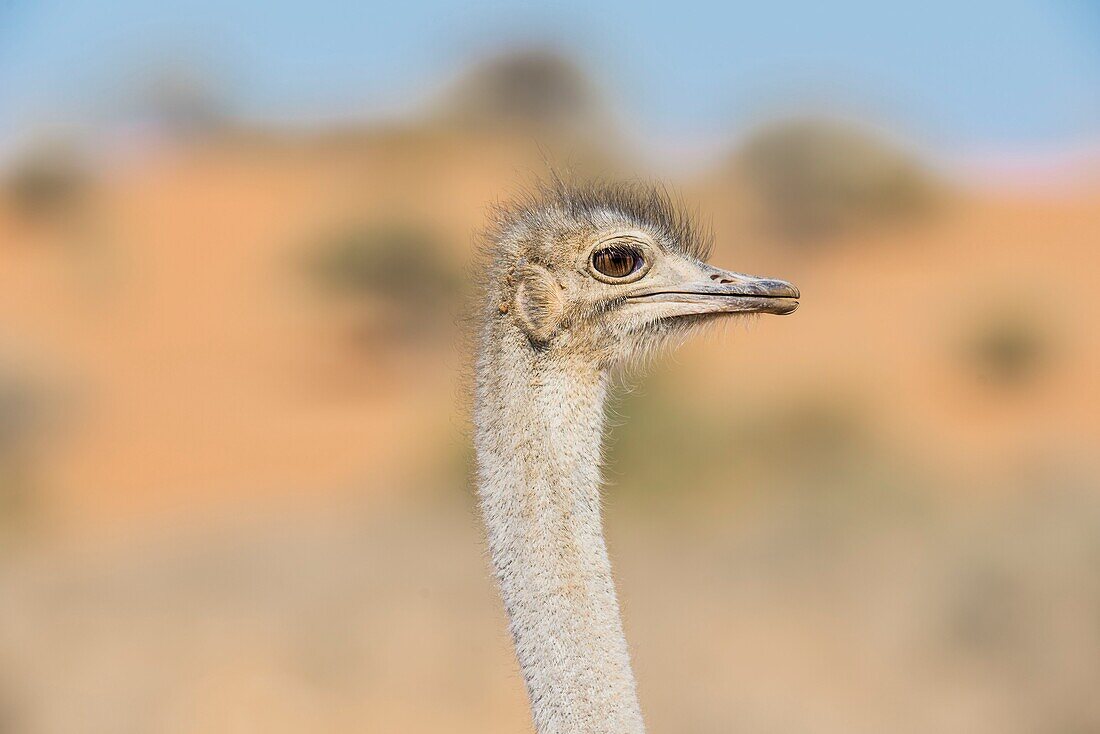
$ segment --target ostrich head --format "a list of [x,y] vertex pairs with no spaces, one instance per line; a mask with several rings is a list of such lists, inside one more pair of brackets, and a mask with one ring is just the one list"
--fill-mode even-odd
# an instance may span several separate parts
[[489,321],[519,329],[533,348],[549,356],[579,354],[598,361],[601,367],[615,366],[689,332],[693,327],[731,315],[755,313],[789,314],[798,307],[799,290],[786,281],[756,277],[707,265],[709,243],[663,191],[635,185],[610,185],[576,188],[560,184],[529,201],[498,213],[490,278]]

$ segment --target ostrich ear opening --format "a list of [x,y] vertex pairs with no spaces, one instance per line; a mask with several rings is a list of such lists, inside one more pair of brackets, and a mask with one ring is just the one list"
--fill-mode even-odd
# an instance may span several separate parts
[[515,311],[521,326],[533,342],[541,344],[550,340],[557,332],[562,324],[565,308],[565,302],[561,295],[561,290],[548,270],[538,265],[528,264],[522,269],[515,297]]

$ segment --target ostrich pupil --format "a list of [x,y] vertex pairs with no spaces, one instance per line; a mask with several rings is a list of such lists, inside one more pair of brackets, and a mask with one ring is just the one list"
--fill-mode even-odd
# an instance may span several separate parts
[[595,253],[592,260],[594,268],[605,276],[616,278],[624,277],[633,273],[642,264],[642,258],[639,252],[626,249],[617,248],[601,250]]

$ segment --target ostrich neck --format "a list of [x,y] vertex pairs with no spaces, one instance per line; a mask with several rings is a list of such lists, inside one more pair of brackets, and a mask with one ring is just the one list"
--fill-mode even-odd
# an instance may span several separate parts
[[640,734],[644,729],[603,535],[600,512],[600,453],[607,374],[581,359],[555,358],[532,350],[524,338],[497,322],[502,332],[487,337],[478,367],[477,404],[475,414],[480,498],[492,559],[539,734]]

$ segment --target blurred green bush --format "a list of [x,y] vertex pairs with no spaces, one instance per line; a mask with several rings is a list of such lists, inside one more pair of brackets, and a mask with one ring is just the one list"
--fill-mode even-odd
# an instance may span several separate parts
[[476,65],[463,75],[442,101],[439,117],[442,121],[461,129],[487,131],[517,131],[543,134],[553,137],[576,138],[607,143],[610,138],[612,114],[603,94],[584,71],[568,58],[548,50],[528,50],[493,57]]
[[791,241],[813,241],[871,224],[911,220],[929,213],[941,187],[927,168],[912,155],[871,130],[851,124],[819,119],[801,119],[776,123],[762,128],[748,138],[737,155],[736,164],[761,204],[768,228]]
[[309,249],[308,269],[317,284],[336,294],[379,294],[421,306],[442,296],[452,295],[459,285],[459,274],[451,263],[438,238],[425,229],[411,223],[358,224],[338,229],[324,236]]
[[1051,357],[1052,346],[1050,337],[1031,316],[1008,309],[1003,309],[982,315],[964,338],[962,353],[968,367],[981,381],[999,386],[1019,387],[1035,379]]
[[376,335],[392,340],[402,337],[430,334],[446,328],[456,312],[463,282],[461,268],[436,234],[422,225],[402,221],[355,223],[335,228],[306,246],[305,271],[316,288],[328,296],[357,307],[360,319],[355,328],[357,334],[371,342]]
[[766,404],[748,401],[735,411],[689,404],[682,399],[684,386],[658,372],[641,387],[616,397],[612,415],[625,417],[622,425],[614,426],[609,443],[609,466],[614,473],[621,468],[630,485],[644,492],[661,493],[687,487],[727,491],[758,487],[766,491],[855,485],[875,470],[874,461],[884,459],[876,450],[859,407],[853,401],[826,394],[800,393],[783,396]]
[[28,219],[58,219],[74,213],[86,199],[91,187],[91,176],[84,160],[72,146],[62,143],[54,142],[29,148],[11,167],[4,182],[5,193],[17,214]]

